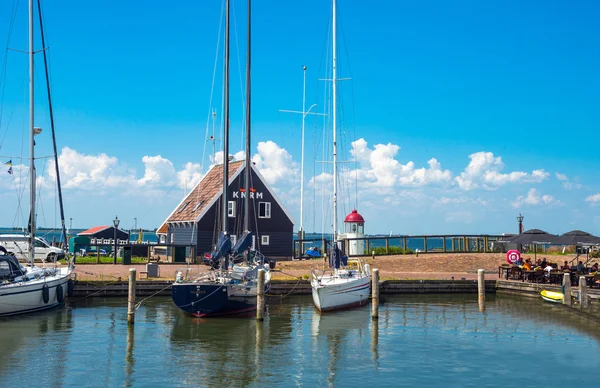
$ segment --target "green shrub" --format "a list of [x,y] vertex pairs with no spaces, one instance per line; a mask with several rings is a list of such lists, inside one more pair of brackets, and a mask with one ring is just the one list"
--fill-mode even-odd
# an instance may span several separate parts
[[[413,250],[409,249],[403,249],[402,247],[396,246],[389,246],[389,254],[410,254],[414,253]],[[378,247],[373,249],[374,250],[376,255],[385,255],[386,253],[386,248],[384,247]],[[366,252],[366,254],[370,254],[368,253]]]

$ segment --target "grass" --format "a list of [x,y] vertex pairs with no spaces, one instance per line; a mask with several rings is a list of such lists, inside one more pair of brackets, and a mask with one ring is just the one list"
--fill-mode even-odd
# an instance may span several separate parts
[[[96,256],[81,257],[79,255],[76,259],[76,264],[97,264],[98,260]],[[144,257],[131,257],[131,264],[145,264],[149,261]],[[100,256],[100,264],[113,264],[113,257],[107,256]],[[117,258],[117,264],[122,264],[122,258]],[[66,264],[66,260],[60,260],[61,263]]]

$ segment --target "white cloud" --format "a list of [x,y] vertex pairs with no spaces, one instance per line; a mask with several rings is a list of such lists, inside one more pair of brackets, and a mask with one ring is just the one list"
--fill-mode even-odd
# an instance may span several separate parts
[[558,180],[562,181],[566,181],[568,180],[568,176],[567,175],[562,173],[556,172],[555,175]]
[[159,155],[155,156],[145,156],[141,159],[145,166],[145,172],[143,177],[136,182],[140,186],[172,185],[175,177],[175,169],[172,162]]
[[535,188],[531,188],[528,192],[526,196],[519,196],[511,203],[514,208],[518,208],[526,205],[530,205],[534,206],[539,205],[561,205],[562,203],[558,200],[556,200],[553,196],[549,195],[540,195]]
[[600,193],[598,193],[587,197],[585,200],[587,202],[589,202],[593,204],[600,204]]
[[458,197],[446,197],[434,198],[433,201],[434,205],[442,206],[455,205],[471,204],[475,204],[483,206],[487,206],[489,202],[479,198],[474,198],[462,196]]
[[403,165],[395,159],[401,147],[390,143],[386,144],[376,144],[373,149],[369,149],[367,142],[362,138],[352,143],[351,153],[361,166],[358,170],[350,171],[346,174],[346,179],[358,179],[359,183],[362,187],[374,188],[406,186],[404,187],[418,187],[433,184],[446,184],[452,181],[452,173],[448,170],[442,170],[440,163],[434,157],[428,161],[429,168],[415,168],[414,162],[410,161]]
[[509,183],[538,183],[549,178],[550,174],[542,169],[534,170],[530,173],[517,171],[506,173],[502,173],[504,166],[501,157],[497,157],[491,152],[484,152],[483,151],[469,155],[470,161],[465,170],[454,179],[460,188],[467,191],[480,187],[489,190],[494,190]]
[[259,142],[257,147],[258,153],[253,156],[252,160],[268,183],[272,185],[283,181],[290,182],[294,182],[298,175],[299,170],[288,151],[280,147],[274,141],[268,141],[264,142]]

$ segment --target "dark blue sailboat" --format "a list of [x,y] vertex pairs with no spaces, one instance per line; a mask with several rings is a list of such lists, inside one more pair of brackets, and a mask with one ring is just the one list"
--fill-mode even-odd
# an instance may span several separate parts
[[[256,300],[258,280],[258,270],[265,269],[265,289],[270,287],[270,271],[263,255],[251,248],[253,236],[250,230],[249,213],[249,195],[245,195],[244,208],[244,232],[233,247],[228,229],[228,208],[229,162],[228,157],[223,157],[223,185],[221,202],[222,230],[214,250],[211,254],[212,271],[199,276],[191,277],[178,273],[172,288],[172,299],[180,309],[195,316],[202,317],[235,314],[242,313],[256,309]],[[229,156],[229,0],[226,0],[224,97],[224,140],[223,156]],[[250,173],[251,169],[250,148],[250,0],[248,0],[248,50],[246,78],[246,154],[245,177],[245,192],[250,193]]]

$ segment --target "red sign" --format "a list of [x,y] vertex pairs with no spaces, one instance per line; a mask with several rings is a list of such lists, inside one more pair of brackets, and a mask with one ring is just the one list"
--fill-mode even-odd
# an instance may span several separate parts
[[506,255],[506,259],[509,264],[514,264],[518,261],[520,261],[521,255],[520,257],[520,252],[517,250],[509,250]]

